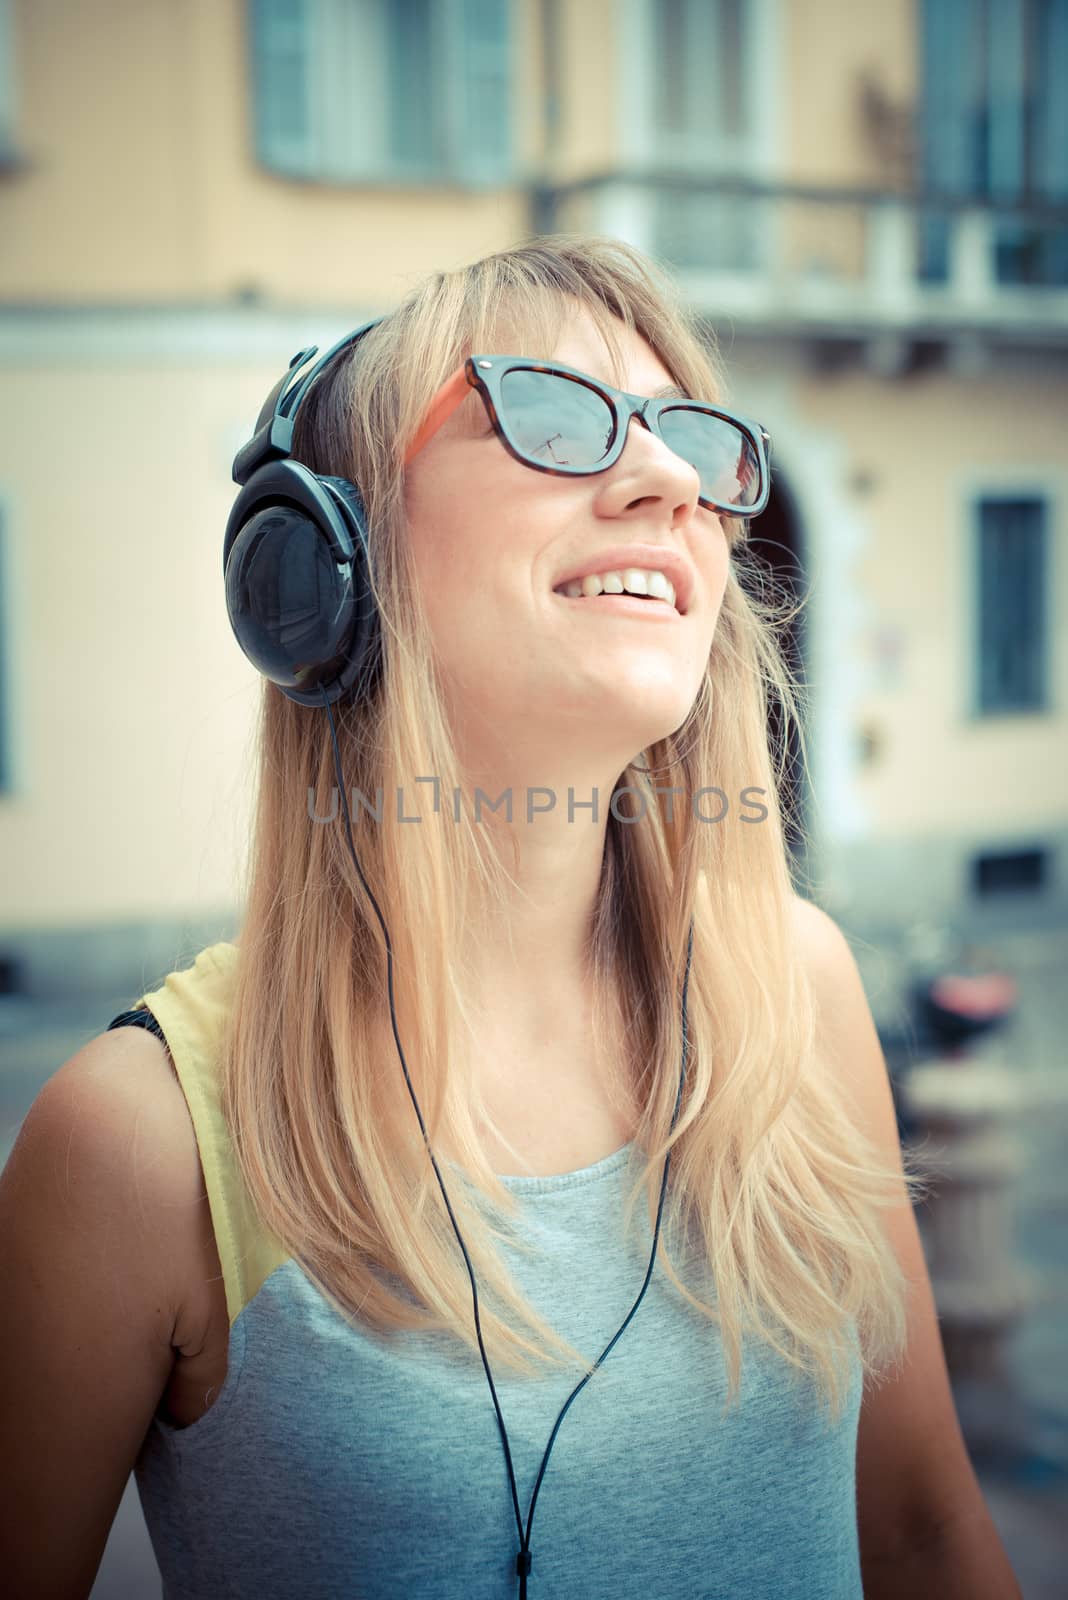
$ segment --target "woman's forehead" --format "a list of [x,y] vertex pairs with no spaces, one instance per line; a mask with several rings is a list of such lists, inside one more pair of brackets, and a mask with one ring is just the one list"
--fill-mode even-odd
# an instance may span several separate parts
[[637,393],[671,380],[672,376],[645,338],[603,307],[597,310],[562,297],[542,297],[540,302],[517,308],[503,308],[484,331],[486,353],[519,355],[538,360],[557,360],[621,387],[634,388]]

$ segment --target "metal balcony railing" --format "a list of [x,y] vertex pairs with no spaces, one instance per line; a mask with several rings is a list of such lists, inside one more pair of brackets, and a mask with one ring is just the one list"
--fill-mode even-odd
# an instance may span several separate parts
[[896,336],[936,340],[972,334],[1003,344],[1068,345],[1068,201],[1057,205],[962,198],[928,191],[899,191],[793,183],[660,169],[639,171],[618,170],[533,186],[535,221],[539,231],[589,231],[624,238],[668,262],[696,308],[753,332],[806,332],[832,338]]

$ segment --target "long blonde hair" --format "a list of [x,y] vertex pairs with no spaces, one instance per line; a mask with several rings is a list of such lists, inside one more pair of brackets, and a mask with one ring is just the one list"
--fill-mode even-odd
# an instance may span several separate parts
[[[673,1288],[720,1328],[732,1404],[738,1397],[745,1334],[767,1341],[796,1374],[811,1374],[836,1413],[845,1399],[844,1357],[856,1334],[867,1370],[878,1371],[900,1354],[905,1341],[904,1280],[876,1213],[898,1197],[900,1179],[848,1115],[817,1052],[814,1002],[793,935],[794,872],[784,838],[784,751],[769,748],[768,715],[774,703],[804,737],[800,695],[778,643],[787,616],[747,545],[747,522],[724,521],[731,547],[727,586],[702,686],[684,726],[647,749],[619,775],[587,950],[598,993],[628,996],[626,1074],[644,1164],[625,1204],[625,1230],[644,1189],[652,1225],[669,1148],[671,1185],[657,1259]],[[370,698],[334,709],[346,794],[362,797],[351,812],[356,855],[390,928],[400,1039],[432,1147],[443,1134],[464,1165],[447,1190],[477,1278],[481,1327],[490,1364],[529,1375],[537,1364],[594,1366],[536,1313],[515,1287],[496,1246],[504,1237],[486,1212],[514,1216],[517,1201],[492,1173],[476,1134],[479,1117],[493,1125],[469,1067],[471,1028],[458,952],[468,917],[504,894],[507,825],[477,826],[462,808],[439,826],[389,827],[395,787],[435,773],[445,796],[463,788],[405,539],[402,457],[438,387],[471,351],[497,349],[497,330],[507,326],[512,353],[549,356],[578,305],[595,317],[622,384],[619,323],[641,334],[687,394],[726,400],[724,370],[668,277],[637,250],[615,240],[555,234],[428,278],[311,389],[297,421],[294,458],[359,483],[370,517],[374,585],[382,620],[382,667]],[[263,688],[258,801],[223,1070],[223,1107],[244,1181],[256,1213],[344,1316],[379,1330],[448,1328],[477,1353],[470,1280],[421,1137],[388,1026],[385,941],[352,864],[341,819],[323,826],[309,817],[337,787],[327,714],[296,705],[266,680]],[[670,1256],[693,1229],[715,1288],[708,1305],[682,1282]],[[692,917],[688,1072],[674,1135],[669,1132],[679,1087],[681,986]],[[718,826],[701,820],[688,798],[716,784],[732,809]],[[759,825],[739,819],[736,799],[749,787],[768,811]],[[382,825],[371,813],[382,790]]]

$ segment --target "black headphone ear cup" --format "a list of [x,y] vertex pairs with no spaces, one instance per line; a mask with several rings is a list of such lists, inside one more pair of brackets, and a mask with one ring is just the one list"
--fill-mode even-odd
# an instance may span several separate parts
[[353,565],[336,563],[324,534],[306,513],[291,505],[269,504],[254,512],[241,527],[228,552],[225,574],[226,603],[231,625],[242,650],[257,670],[301,703],[322,703],[322,688],[333,686],[350,660],[359,610],[353,582]]

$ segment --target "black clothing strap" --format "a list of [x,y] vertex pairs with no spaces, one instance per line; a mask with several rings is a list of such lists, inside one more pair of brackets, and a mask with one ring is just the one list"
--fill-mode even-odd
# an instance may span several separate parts
[[124,1026],[139,1026],[153,1033],[166,1045],[166,1038],[158,1021],[152,1012],[143,1006],[122,1012],[109,1023],[105,1031]]

